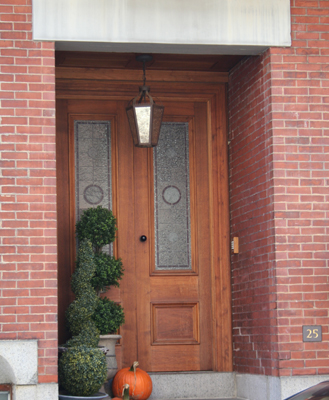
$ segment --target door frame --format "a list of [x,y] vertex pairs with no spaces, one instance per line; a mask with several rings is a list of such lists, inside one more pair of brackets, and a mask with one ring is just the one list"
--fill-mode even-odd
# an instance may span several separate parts
[[[228,74],[220,72],[206,72],[154,70],[148,72],[147,76],[152,92],[152,96],[156,102],[167,101],[192,101],[204,102],[207,108],[208,150],[209,187],[211,226],[211,285],[212,307],[213,363],[213,371],[232,372],[232,332],[230,254],[229,209],[228,162],[227,133],[227,104],[226,97]],[[69,99],[84,100],[123,100],[127,102],[136,95],[142,80],[142,72],[138,70],[126,70],[99,68],[56,67],[56,84],[57,138],[56,142],[57,158],[57,192],[59,241],[58,264],[58,281],[70,279],[72,268],[62,268],[64,257],[71,257],[61,251],[61,227],[69,215],[70,232],[74,232],[73,220],[71,211],[66,209],[61,199],[70,192],[72,181],[67,175],[68,166],[66,162],[61,162],[64,147],[68,145],[67,107]],[[59,314],[63,311],[72,300],[72,293],[59,293]]]

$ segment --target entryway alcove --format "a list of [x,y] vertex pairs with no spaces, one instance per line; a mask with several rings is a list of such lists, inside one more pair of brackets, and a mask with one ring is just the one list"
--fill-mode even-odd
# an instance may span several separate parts
[[[136,359],[147,372],[232,371],[231,319],[229,251],[229,233],[226,87],[228,79],[228,71],[243,57],[239,56],[203,56],[154,54],[152,62],[147,65],[147,79],[154,100],[165,107],[159,146],[153,150],[134,147],[125,112],[129,100],[135,96],[142,81],[142,68],[135,58],[136,54],[69,52],[58,51],[56,55],[57,139],[57,187],[59,244],[59,342],[64,342],[66,338],[64,311],[72,299],[69,284],[75,261],[75,222],[82,210],[91,206],[101,205],[112,208],[118,223],[117,240],[113,252],[124,261],[125,274],[119,289],[112,290],[107,295],[124,306],[126,321],[120,332],[123,337],[116,349],[119,367],[129,365]],[[179,175],[179,182],[164,181],[167,175]],[[176,231],[184,228],[183,241],[174,245],[179,239]],[[159,248],[168,247],[166,255],[159,258]],[[148,238],[146,242],[139,241],[142,234]],[[177,226],[177,218],[185,220]]]

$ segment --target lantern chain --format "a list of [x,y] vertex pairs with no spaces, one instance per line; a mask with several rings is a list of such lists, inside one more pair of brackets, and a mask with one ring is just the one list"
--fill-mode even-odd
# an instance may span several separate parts
[[138,102],[139,105],[142,102],[143,98],[145,102],[146,100],[146,89],[145,91],[146,83],[146,73],[145,62],[143,59],[143,88],[141,96]]
[[143,61],[143,86],[146,86],[146,74],[145,61]]

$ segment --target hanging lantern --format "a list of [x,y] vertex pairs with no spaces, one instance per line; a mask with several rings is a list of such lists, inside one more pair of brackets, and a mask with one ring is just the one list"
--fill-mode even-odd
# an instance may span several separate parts
[[157,145],[159,137],[164,110],[163,106],[156,105],[153,99],[149,93],[150,89],[149,87],[145,85],[146,80],[145,71],[145,62],[152,60],[152,56],[146,55],[136,56],[136,61],[143,61],[144,81],[144,85],[139,88],[139,94],[133,99],[131,101],[126,109],[128,119],[135,147],[153,147]]

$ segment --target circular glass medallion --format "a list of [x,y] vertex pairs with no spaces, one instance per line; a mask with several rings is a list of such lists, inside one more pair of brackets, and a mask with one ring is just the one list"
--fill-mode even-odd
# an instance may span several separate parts
[[87,202],[92,205],[96,205],[100,203],[103,199],[104,195],[103,191],[101,187],[97,185],[90,185],[86,187],[84,191],[84,198],[86,201]]
[[178,237],[177,233],[173,232],[170,232],[168,236],[169,241],[172,243],[173,243],[177,242],[178,238]]
[[89,157],[95,160],[96,159],[99,157],[99,152],[97,148],[93,146],[88,149],[88,153],[87,151]]
[[162,196],[164,201],[168,204],[173,205],[177,204],[180,200],[181,198],[181,194],[179,190],[176,186],[167,186],[163,191]]

